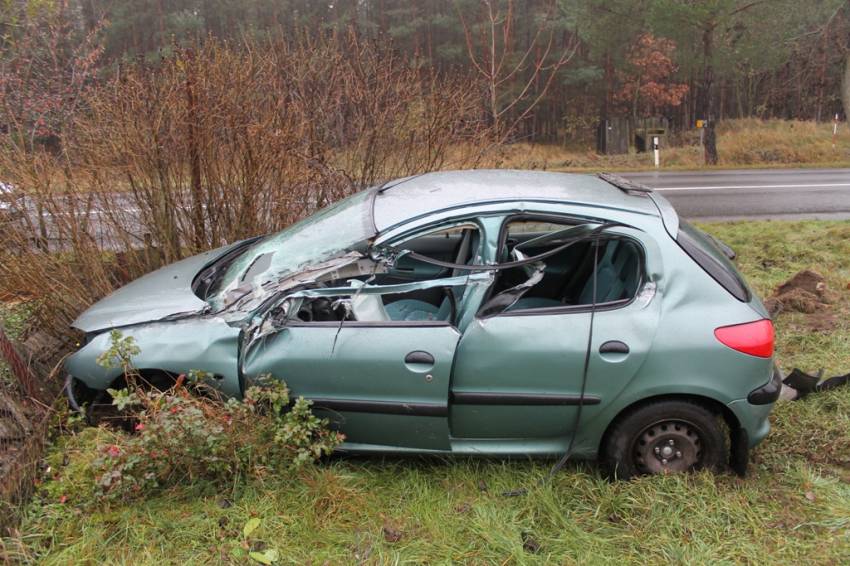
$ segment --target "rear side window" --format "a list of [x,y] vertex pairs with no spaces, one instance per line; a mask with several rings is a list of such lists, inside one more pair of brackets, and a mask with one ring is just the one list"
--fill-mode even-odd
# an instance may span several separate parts
[[739,301],[748,302],[751,297],[748,289],[734,265],[707,235],[686,221],[681,221],[676,241],[683,250],[705,271]]

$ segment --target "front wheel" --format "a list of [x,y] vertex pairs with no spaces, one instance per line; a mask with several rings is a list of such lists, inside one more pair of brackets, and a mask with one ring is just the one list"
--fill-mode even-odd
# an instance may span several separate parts
[[679,473],[702,469],[716,471],[722,469],[727,454],[725,437],[718,418],[699,404],[682,400],[661,400],[642,406],[619,418],[607,436],[602,448],[601,459],[603,468],[609,477],[623,479],[641,475]]

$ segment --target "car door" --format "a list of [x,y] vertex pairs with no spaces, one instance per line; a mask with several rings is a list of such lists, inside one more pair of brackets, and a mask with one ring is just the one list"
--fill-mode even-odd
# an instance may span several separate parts
[[[380,276],[379,284],[348,280],[342,292],[330,291],[334,303],[346,303],[353,319],[329,322],[289,320],[271,333],[247,345],[243,354],[243,375],[250,378],[266,373],[284,380],[295,394],[311,399],[318,414],[331,419],[346,436],[346,448],[377,450],[449,450],[448,399],[453,360],[460,334],[454,324],[456,306],[444,309],[422,300],[434,292],[434,304],[453,288],[461,297],[465,288],[477,286],[486,287],[490,279],[481,275],[446,278],[442,268],[429,272],[430,265],[418,261],[420,278],[432,274],[435,278],[398,284],[398,275],[391,270]],[[449,260],[474,261],[477,245],[461,246],[464,240],[479,241],[470,237],[469,230],[479,230],[474,224],[453,222],[448,226],[438,226],[428,229],[426,235],[402,236],[396,244],[405,244],[412,238],[416,244],[442,243],[442,247],[418,248],[423,254],[448,249]],[[434,308],[428,317],[392,319],[394,302],[405,302]]]
[[[563,438],[572,432],[580,400],[584,404],[582,423],[591,419],[616,397],[635,375],[651,346],[659,315],[660,301],[653,300],[658,257],[657,247],[648,235],[633,229],[617,228],[607,232],[627,236],[639,246],[641,254],[641,280],[630,300],[600,302],[592,316],[588,305],[522,309],[476,319],[467,328],[458,346],[452,385],[452,402],[450,406],[451,435],[458,439],[544,439]],[[585,395],[581,397],[584,366],[592,323],[593,327]]]
[[318,322],[290,323],[274,333],[251,344],[243,355],[243,373],[248,379],[267,373],[286,381],[294,397],[302,396],[313,401],[317,415],[330,419],[345,434],[348,448],[440,450],[448,450],[448,395],[451,370],[459,332],[446,321],[384,322]]

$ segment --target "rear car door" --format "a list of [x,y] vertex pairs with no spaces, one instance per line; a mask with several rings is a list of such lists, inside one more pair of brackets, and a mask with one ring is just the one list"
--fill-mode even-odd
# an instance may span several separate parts
[[[597,252],[597,305],[593,317],[590,312],[589,275],[583,281],[573,276],[583,270],[593,273],[577,263],[567,268],[558,257],[550,258],[558,277],[566,277],[576,289],[572,305],[552,297],[534,296],[535,288],[509,310],[490,316],[477,318],[466,330],[458,347],[453,378],[450,416],[452,437],[460,439],[563,439],[572,433],[579,404],[583,403],[582,423],[591,419],[619,394],[637,373],[651,346],[660,310],[660,301],[654,299],[659,253],[649,236],[627,227],[607,230]],[[590,346],[587,382],[582,398],[582,379],[589,338]],[[550,293],[565,286],[553,284],[545,278],[537,285]]]

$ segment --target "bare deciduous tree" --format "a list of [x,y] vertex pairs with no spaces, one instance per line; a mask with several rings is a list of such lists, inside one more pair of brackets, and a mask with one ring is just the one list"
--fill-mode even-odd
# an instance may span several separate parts
[[[246,39],[240,46],[209,39],[190,52],[181,50],[155,64],[140,62],[123,65],[119,73],[85,90],[63,136],[60,154],[31,144],[16,131],[0,135],[0,167],[4,181],[24,188],[37,214],[26,214],[9,230],[0,253],[0,293],[37,298],[33,321],[58,337],[67,337],[67,325],[82,309],[117,286],[163,264],[229,242],[277,230],[342,197],[380,181],[446,167],[474,167],[494,138],[482,116],[479,95],[470,79],[420,71],[386,47],[343,33],[318,37],[305,34],[282,41]],[[33,247],[32,240],[43,240],[50,245]]]
[[[527,117],[544,97],[560,69],[569,62],[576,50],[577,42],[571,34],[568,38],[559,37],[553,23],[558,4],[554,1],[548,1],[544,17],[537,22],[531,38],[522,51],[515,51],[514,33],[516,20],[514,0],[482,0],[478,22],[470,23],[456,4],[458,15],[463,27],[468,57],[473,67],[486,84],[489,118],[495,132],[502,138],[509,136],[519,122]],[[519,88],[509,89],[516,83],[519,78]]]

